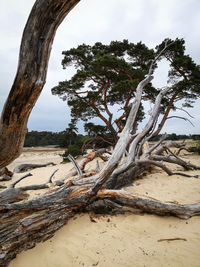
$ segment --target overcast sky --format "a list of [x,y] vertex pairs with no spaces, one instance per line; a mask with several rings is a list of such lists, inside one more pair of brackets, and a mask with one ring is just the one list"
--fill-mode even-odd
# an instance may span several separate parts
[[[61,63],[62,57],[61,52],[83,43],[89,44],[93,44],[98,41],[104,43],[108,43],[113,40],[120,40],[127,39],[131,42],[136,42],[141,41],[150,47],[154,47],[161,42],[164,38],[168,37],[173,39],[177,37],[186,39],[186,52],[192,56],[196,63],[200,64],[199,50],[200,44],[200,0],[90,0],[82,0],[68,15],[57,31],[50,58],[47,81],[42,93],[31,114],[28,125],[28,130],[39,130],[60,131],[65,129],[70,121],[70,113],[66,103],[61,100],[56,96],[51,96],[51,88],[69,76],[66,70],[62,70]],[[7,97],[16,73],[20,43],[23,29],[31,9],[35,1],[33,0],[8,0],[1,1],[0,16],[0,113]],[[200,101],[198,100],[194,108],[188,111],[196,117],[191,121],[196,125],[193,127],[187,122],[174,119],[168,121],[164,130],[170,133],[175,132],[179,134],[185,133],[189,134],[196,133],[200,133],[200,114],[199,109]],[[162,64],[159,71],[156,75],[155,84],[160,87],[166,85],[166,68]]]

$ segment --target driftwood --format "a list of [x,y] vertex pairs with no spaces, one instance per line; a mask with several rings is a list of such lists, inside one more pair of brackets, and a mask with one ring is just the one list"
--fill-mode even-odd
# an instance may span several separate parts
[[[172,152],[169,147],[173,143],[165,143],[165,135],[160,141],[153,145],[144,147],[144,144],[152,137],[159,113],[159,109],[162,98],[171,88],[162,89],[156,99],[155,104],[148,122],[142,131],[136,134],[132,134],[132,131],[140,105],[143,89],[152,79],[153,66],[160,55],[153,61],[150,67],[148,75],[138,85],[135,94],[135,99],[133,103],[125,126],[119,137],[118,141],[111,156],[103,168],[99,172],[92,176],[87,178],[78,177],[67,181],[58,187],[54,181],[55,187],[51,189],[48,184],[52,182],[52,175],[45,184],[14,188],[22,180],[32,175],[30,174],[24,176],[4,190],[0,191],[0,265],[5,266],[21,251],[25,249],[32,248],[38,242],[43,241],[49,238],[74,215],[81,211],[92,211],[97,212],[107,208],[121,211],[126,207],[133,208],[133,212],[137,210],[162,216],[175,216],[182,219],[187,219],[193,216],[200,215],[200,203],[182,205],[178,204],[169,204],[163,203],[150,197],[142,197],[129,193],[123,189],[115,190],[123,185],[127,185],[134,177],[138,177],[153,164],[167,172],[170,176],[176,174],[163,164],[165,161],[182,166],[186,169],[200,169],[198,166],[184,161]],[[49,192],[34,199],[26,200],[28,190],[36,190],[49,187]],[[104,152],[101,149],[101,153],[92,152],[84,158],[82,162],[77,165],[80,170],[90,161]],[[70,178],[78,172],[75,168],[70,174]],[[167,149],[167,155],[161,153]],[[181,175],[185,173],[178,173]]]
[[21,173],[29,171],[33,169],[38,168],[45,167],[51,165],[53,166],[57,165],[52,162],[48,162],[50,163],[42,164],[22,164],[14,168],[13,172],[16,173]]
[[[37,190],[47,188],[49,188],[49,184],[52,183],[52,179],[54,175],[58,170],[59,169],[55,170],[47,181],[46,183],[37,185],[32,185],[15,188],[16,184],[17,184],[22,180],[28,177],[33,176],[31,175],[33,174],[29,173],[18,179],[18,180],[11,184],[5,189],[1,191],[0,192],[0,202],[1,204],[5,203],[9,204],[8,203],[18,202],[25,199],[29,196],[25,191],[33,190]],[[55,183],[56,185],[56,182]]]
[[43,241],[53,236],[54,232],[66,223],[69,218],[70,218],[78,212],[86,210],[95,210],[107,207],[110,208],[114,206],[120,210],[124,207],[130,207],[135,209],[139,209],[144,212],[148,212],[159,215],[171,215],[186,219],[195,215],[200,215],[200,204],[182,205],[174,205],[161,203],[150,199],[144,199],[129,193],[124,190],[99,190],[97,194],[93,190],[97,189],[93,185],[89,185],[78,186],[68,186],[64,185],[60,188],[47,194],[26,202],[17,204],[1,204],[0,209],[1,213],[0,226],[0,245],[1,243],[0,262],[1,266],[5,266],[22,250],[34,247],[37,242]]
[[[175,175],[163,162],[173,163],[182,166],[187,170],[194,169],[199,169],[199,167],[182,160],[169,149],[167,155],[161,153],[171,145],[164,142],[164,137],[154,145],[144,149],[144,146],[154,134],[160,112],[160,106],[162,99],[172,88],[162,89],[156,98],[149,120],[141,132],[134,133],[135,126],[144,88],[153,78],[153,72],[156,62],[168,46],[167,43],[164,48],[151,63],[149,70],[144,79],[140,81],[135,91],[135,98],[131,106],[128,118],[112,154],[103,168],[93,176],[84,178],[80,174],[78,178],[52,182],[53,173],[45,184],[19,187],[20,180],[33,176],[29,173],[22,177],[0,192],[0,266],[7,266],[16,255],[23,250],[31,248],[37,243],[49,238],[73,216],[80,211],[99,211],[105,208],[113,209],[121,211],[126,207],[137,209],[141,211],[162,216],[175,216],[186,219],[200,214],[200,203],[184,205],[162,203],[158,200],[138,196],[121,189],[115,190],[131,182],[132,179],[139,176],[152,165],[159,167],[171,175]],[[54,36],[57,28],[69,11],[77,4],[80,0],[36,0],[30,15],[24,31],[21,45],[19,63],[16,77],[8,98],[5,104],[0,123],[0,168],[6,166],[20,154],[22,149],[28,117],[45,83],[48,61]],[[89,156],[87,155],[79,165],[79,169],[83,171],[87,163],[103,153],[92,152]],[[28,191],[41,189],[47,188],[48,192],[38,197],[27,200]],[[75,169],[66,176],[70,178],[78,173]],[[54,184],[53,189],[49,186]]]
[[[79,164],[78,164],[73,162],[74,166],[76,164],[76,167],[72,168],[68,173],[62,180],[63,181],[70,177],[77,175],[77,170],[79,170],[79,177],[81,173],[85,173],[84,172],[86,165],[97,157],[99,157],[103,160],[106,161],[108,160],[106,156],[103,156],[104,153],[107,153],[107,150],[104,148],[98,150],[97,151],[93,151],[83,156],[83,158],[80,162]],[[71,157],[69,159],[73,161]]]
[[0,182],[3,181],[7,181],[12,179],[13,173],[12,172],[8,170],[9,169],[5,167],[1,169],[0,172]]

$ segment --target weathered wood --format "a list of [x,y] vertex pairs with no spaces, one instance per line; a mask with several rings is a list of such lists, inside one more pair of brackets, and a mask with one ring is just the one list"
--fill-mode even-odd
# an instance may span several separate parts
[[19,62],[16,76],[12,87],[6,102],[1,116],[0,123],[0,168],[7,166],[11,162],[20,155],[23,146],[25,135],[27,131],[27,121],[32,110],[41,92],[46,81],[46,76],[49,57],[56,30],[65,17],[70,11],[80,0],[36,0],[29,17],[24,30],[20,49]]
[[73,157],[72,155],[71,157],[70,153],[67,158],[71,161],[74,166],[74,167],[76,170],[78,174],[79,178],[82,178],[82,174],[83,175],[81,170],[78,164]]
[[[37,190],[42,189],[49,188],[49,183],[52,183],[52,179],[54,175],[58,170],[58,169],[52,173],[50,177],[47,181],[46,183],[37,185],[30,185],[17,188],[15,188],[15,185],[19,183],[22,180],[33,175],[30,173],[27,174],[17,180],[13,183],[11,184],[5,189],[1,191],[0,192],[0,202],[1,204],[18,202],[22,200],[25,200],[29,195],[24,191],[33,190]],[[56,182],[54,183],[59,186]]]
[[[93,151],[83,156],[83,158],[78,165],[79,165],[80,170],[83,172],[84,172],[84,170],[87,164],[93,160],[97,157],[101,157],[103,155],[101,154],[107,153],[107,150],[103,148],[104,149],[100,149],[96,151]],[[77,170],[76,168],[72,168],[64,178],[62,179],[63,181],[66,180],[66,179],[71,177],[77,175]]]
[[0,169],[0,182],[3,181],[7,181],[12,179],[13,173],[12,172],[7,169],[9,168],[3,167],[4,168]]
[[33,169],[38,168],[45,167],[50,165],[54,166],[57,165],[52,162],[48,162],[50,163],[42,164],[22,164],[14,168],[13,172],[15,173],[19,173],[26,172]]
[[0,256],[0,262],[1,266],[5,266],[21,251],[33,247],[38,242],[40,242],[52,237],[56,230],[57,230],[66,223],[68,219],[78,212],[86,210],[92,210],[96,211],[99,208],[104,208],[117,209],[121,211],[123,207],[129,207],[146,212],[163,216],[167,216],[172,215],[184,219],[197,215],[200,215],[200,203],[188,205],[177,205],[167,204],[148,198],[145,199],[132,194],[123,190],[99,190],[97,196],[91,196],[89,193],[90,189],[89,186],[81,187],[74,186],[68,187],[64,186],[57,190],[46,195],[41,196],[23,203],[15,204],[0,204]]
[[[140,81],[135,91],[135,98],[130,110],[125,126],[120,135],[113,152],[104,168],[98,173],[88,178],[78,178],[64,183],[57,181],[53,184],[61,186],[50,189],[48,184],[52,182],[52,175],[45,184],[33,185],[15,188],[16,184],[30,175],[24,176],[0,192],[0,266],[6,266],[21,251],[33,247],[37,243],[49,238],[75,214],[80,211],[95,210],[104,207],[121,210],[125,207],[130,207],[145,212],[165,216],[176,216],[184,219],[200,214],[200,203],[188,205],[179,205],[167,204],[151,198],[145,198],[134,195],[123,190],[112,190],[116,187],[119,187],[119,181],[126,184],[134,177],[139,175],[153,163],[162,166],[157,162],[159,157],[166,161],[170,158],[180,165],[184,163],[171,153],[171,157],[166,157],[160,154],[165,147],[162,143],[164,139],[153,146],[144,151],[144,144],[152,137],[158,118],[162,99],[170,89],[170,87],[160,91],[156,98],[154,107],[149,120],[142,131],[135,134],[134,130],[141,101],[144,87],[153,79],[153,70],[157,60],[166,48],[167,43],[164,48],[152,62],[149,71],[144,79]],[[16,77],[2,114],[0,124],[0,168],[8,164],[20,154],[22,147],[29,115],[45,83],[48,61],[54,36],[57,28],[69,11],[80,1],[78,0],[37,0],[32,10],[25,28],[21,45],[19,63]],[[35,190],[48,187],[49,191],[45,194],[30,200],[26,200],[28,190]],[[99,153],[93,152],[86,156],[80,164],[80,169],[84,170],[86,164],[104,152]],[[72,170],[68,177],[75,175],[78,170]],[[112,191],[104,188],[109,184]],[[190,163],[189,168],[195,168]]]

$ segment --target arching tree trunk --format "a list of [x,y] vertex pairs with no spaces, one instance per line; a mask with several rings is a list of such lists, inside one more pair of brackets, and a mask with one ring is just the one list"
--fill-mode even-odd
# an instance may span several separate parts
[[31,12],[24,30],[20,50],[19,60],[17,72],[15,79],[2,113],[0,123],[0,168],[4,167],[20,155],[23,146],[25,135],[27,131],[27,123],[30,113],[40,94],[46,81],[46,75],[50,53],[56,30],[65,17],[70,11],[80,0],[37,0],[34,5]]
[[[160,155],[160,151],[167,147],[163,144],[164,138],[144,151],[143,146],[152,136],[156,125],[162,98],[169,92],[170,88],[166,88],[160,91],[156,98],[154,106],[149,119],[143,130],[136,134],[132,133],[141,101],[144,87],[152,80],[153,68],[162,51],[151,64],[148,74],[138,85],[135,92],[135,99],[126,122],[125,126],[120,134],[119,139],[109,160],[100,172],[90,177],[81,177],[60,183],[54,183],[56,187],[51,190],[49,185],[52,181],[52,175],[45,184],[20,187],[15,187],[21,180],[32,175],[29,173],[19,179],[0,192],[0,266],[7,266],[12,259],[22,250],[33,247],[38,242],[43,241],[50,237],[71,217],[77,212],[100,209],[106,207],[120,209],[124,206],[135,208],[158,215],[172,215],[181,218],[188,218],[192,216],[200,215],[200,203],[188,205],[174,205],[162,203],[151,198],[141,198],[124,190],[114,190],[118,187],[127,183],[125,179],[131,177],[140,175],[150,164],[161,168],[169,175],[177,174],[196,178],[200,176],[190,176],[186,174],[172,172],[163,162],[175,163],[187,169],[200,169],[200,167],[184,161],[168,149],[169,155]],[[45,83],[48,61],[54,36],[57,28],[69,11],[77,4],[80,0],[37,0],[32,10],[24,31],[20,52],[19,65],[16,77],[2,114],[0,125],[0,167],[7,165],[20,154],[23,144],[28,117]],[[49,188],[49,192],[36,198],[26,200],[27,195],[26,191],[40,189]],[[18,203],[21,199],[24,202]]]

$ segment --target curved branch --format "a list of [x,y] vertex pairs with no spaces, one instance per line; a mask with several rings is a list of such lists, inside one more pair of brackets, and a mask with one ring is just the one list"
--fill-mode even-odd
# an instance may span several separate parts
[[182,119],[189,122],[193,127],[195,127],[193,123],[188,119],[184,117],[178,116],[171,116],[166,119],[176,118],[181,119]]
[[4,167],[20,155],[27,130],[27,121],[32,109],[36,102],[41,92],[46,81],[46,76],[48,63],[52,45],[55,34],[58,27],[65,17],[80,0],[65,0],[61,1],[53,0],[36,0],[31,12],[24,30],[21,43],[18,67],[16,76],[12,87],[2,112],[0,123],[0,168]]
[[187,111],[185,109],[176,107],[175,109],[176,109],[180,110],[184,112],[189,116],[194,119],[194,117]]
[[119,118],[114,121],[118,128],[120,132],[124,129],[123,128],[120,123],[121,120],[126,117],[126,116],[125,112],[124,114],[122,114]]
[[199,178],[200,176],[200,175],[191,175],[180,172],[174,172],[172,171],[161,162],[151,160],[147,159],[143,159],[145,160],[138,160],[137,163],[140,164],[145,164],[154,165],[160,168],[166,172],[169,176],[174,175],[178,175],[191,178]]
[[158,124],[158,129],[153,133],[152,137],[154,137],[158,135],[162,129],[166,121],[170,111],[171,111],[172,107],[176,97],[177,97],[178,93],[179,92],[175,92],[171,98],[168,105],[167,110],[166,110],[164,115],[159,125]]
[[99,110],[95,105],[94,103],[92,106],[91,104],[91,106],[96,113],[99,118],[103,121],[104,121],[104,122],[108,128],[111,132],[113,136],[115,142],[117,142],[117,133],[112,125],[109,121],[110,120],[108,120],[101,114]]
[[98,140],[108,144],[109,145],[113,147],[114,147],[114,143],[111,142],[107,140],[100,136],[95,136],[97,137],[93,137],[86,141],[84,143],[81,149],[82,151],[83,152],[89,144],[93,142]]
[[75,160],[72,155],[69,154],[67,158],[72,162],[78,174],[79,178],[79,180],[82,176],[83,175],[81,170],[79,166],[78,165],[78,164]]
[[16,184],[20,182],[22,180],[28,177],[33,176],[31,173],[29,173],[25,175],[17,180],[13,183],[8,186],[8,188],[14,188]]
[[102,199],[106,197],[112,201],[121,205],[139,209],[140,210],[149,213],[158,214],[156,215],[166,216],[170,215],[178,217],[183,219],[187,219],[193,216],[195,216],[200,215],[200,203],[190,204],[180,205],[176,205],[161,203],[161,202],[146,198],[146,199],[139,197],[128,192],[122,189],[123,190],[101,190],[98,194],[98,198]]
[[108,82],[105,87],[104,94],[104,104],[105,110],[109,117],[109,123],[112,124],[112,119],[113,115],[110,111],[107,104],[107,93],[110,83],[111,82]]
[[170,163],[174,163],[181,166],[187,170],[193,169],[198,170],[200,170],[200,166],[195,165],[189,162],[187,162],[177,157],[175,158],[170,157],[172,156],[167,156],[157,155],[153,154],[152,156],[151,154],[151,158],[156,161],[165,161]]
[[89,101],[89,105],[93,106],[94,104],[95,106],[96,98],[96,97],[100,95],[103,91],[105,87],[105,81],[99,89],[97,93],[97,96],[92,99]]

